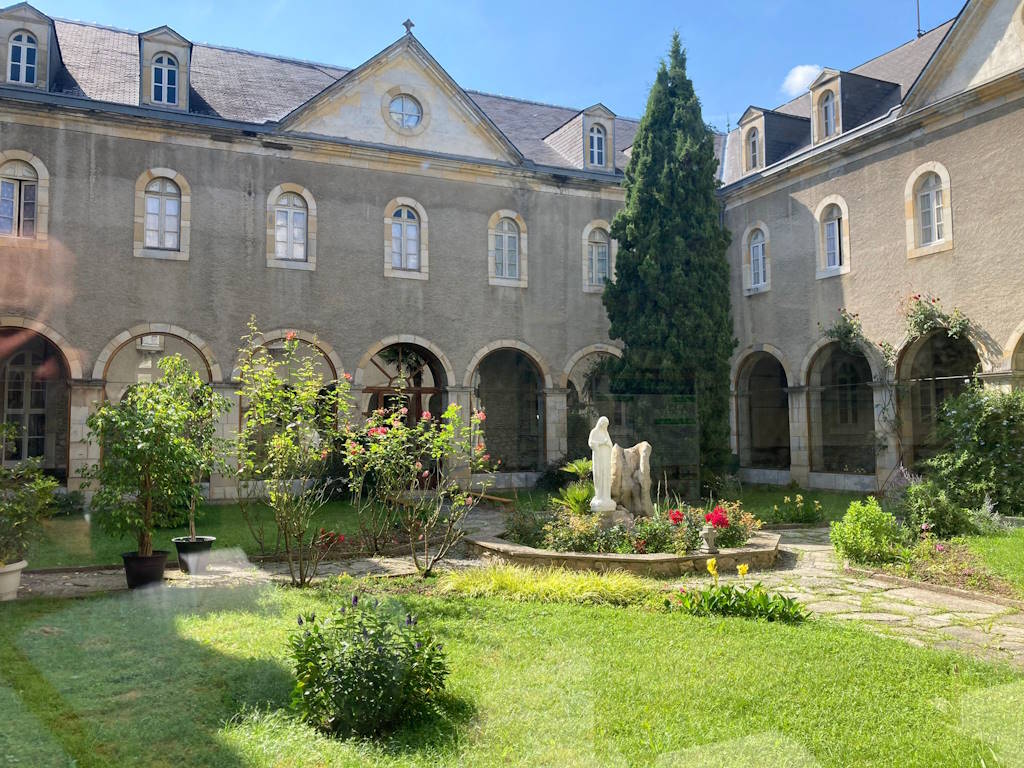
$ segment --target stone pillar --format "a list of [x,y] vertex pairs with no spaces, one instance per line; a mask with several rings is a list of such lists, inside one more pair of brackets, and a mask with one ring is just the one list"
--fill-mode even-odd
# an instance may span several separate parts
[[[215,434],[217,438],[229,442],[227,447],[229,468],[237,467],[234,451],[234,446],[240,424],[239,399],[236,393],[236,384],[231,382],[212,384],[214,390],[229,401],[232,407],[226,414],[222,414],[218,421]],[[227,501],[237,498],[237,489],[235,478],[229,473],[224,475],[211,472],[208,497],[212,501]]]
[[738,457],[740,467],[751,467],[751,439],[752,427],[750,417],[749,394],[744,392],[734,394],[734,401],[735,405],[733,414],[734,418],[735,439],[734,450]]
[[891,478],[900,461],[898,436],[896,432],[897,422],[897,406],[896,391],[892,383],[887,381],[882,382],[874,381],[872,385],[874,410],[874,430],[876,438],[876,481],[878,489],[882,489]]
[[[447,390],[447,403],[459,406],[459,413],[463,425],[467,427],[471,426],[471,418],[473,410],[472,391],[470,387],[458,386],[449,386]],[[455,478],[462,485],[469,485],[472,480],[469,466],[467,462],[462,462],[454,471]],[[473,445],[477,442],[479,435],[473,434]]]
[[568,417],[567,402],[568,388],[553,388],[543,390],[545,441],[544,460],[547,465],[563,461],[566,457],[568,449]]
[[809,416],[809,395],[808,388],[803,386],[791,386],[787,388],[789,401],[790,449],[791,464],[790,469],[791,480],[803,487],[807,487],[809,481],[810,465],[810,449],[812,425]]
[[70,393],[69,434],[68,490],[78,490],[82,488],[83,481],[81,476],[82,470],[98,462],[100,457],[100,449],[98,443],[89,443],[88,436],[87,419],[94,409],[96,403],[102,400],[104,396],[103,383],[90,381],[69,381]]

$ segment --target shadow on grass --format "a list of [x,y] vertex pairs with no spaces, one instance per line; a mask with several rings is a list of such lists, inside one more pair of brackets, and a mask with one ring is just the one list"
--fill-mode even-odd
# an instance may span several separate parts
[[446,692],[439,696],[435,706],[428,712],[422,714],[412,722],[379,738],[377,742],[384,752],[394,755],[400,755],[420,752],[425,750],[438,751],[454,747],[459,743],[461,730],[476,718],[477,712],[476,706],[469,700]]

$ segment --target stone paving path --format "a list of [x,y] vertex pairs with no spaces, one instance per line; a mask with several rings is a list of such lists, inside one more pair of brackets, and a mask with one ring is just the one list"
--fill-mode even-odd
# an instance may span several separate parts
[[[957,650],[991,659],[1002,660],[1024,667],[1024,611],[985,599],[947,594],[921,587],[906,587],[879,579],[859,577],[841,572],[828,539],[827,527],[781,531],[780,568],[748,575],[747,580],[758,579],[768,587],[802,601],[813,613],[844,621],[860,621],[879,633],[898,637],[915,645]],[[222,552],[207,575],[189,577],[169,569],[166,584],[172,588],[237,585],[288,581],[287,566],[279,563],[254,566],[240,553]],[[25,574],[18,597],[49,596],[71,597],[126,589],[122,569],[53,574]],[[376,574],[405,575],[416,573],[410,557],[382,557],[329,562],[321,566],[321,577],[346,573],[356,576]],[[504,516],[500,510],[478,508],[466,522],[467,532],[483,536],[498,536],[504,531]],[[457,551],[446,567],[472,567],[482,564]]]
[[1024,668],[1024,611],[982,598],[949,594],[922,587],[898,585],[882,579],[861,577],[845,573],[839,568],[826,528],[781,530],[780,567],[772,571],[748,574],[747,581],[755,578],[771,589],[800,600],[813,613],[843,621],[852,620],[860,621],[879,633],[898,637],[914,645],[957,650],[990,659],[1007,661]]

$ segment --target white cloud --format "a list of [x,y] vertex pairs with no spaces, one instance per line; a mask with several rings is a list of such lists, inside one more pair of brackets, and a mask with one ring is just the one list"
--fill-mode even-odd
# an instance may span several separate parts
[[791,98],[798,96],[808,89],[809,86],[822,70],[822,66],[811,64],[802,64],[793,67],[786,76],[781,86],[781,91],[787,96]]

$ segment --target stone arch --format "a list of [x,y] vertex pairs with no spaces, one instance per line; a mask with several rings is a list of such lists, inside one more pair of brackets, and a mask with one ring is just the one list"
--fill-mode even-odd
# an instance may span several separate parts
[[80,380],[84,378],[84,371],[81,357],[78,352],[64,336],[48,325],[30,318],[13,315],[1,315],[0,320],[0,327],[21,328],[36,333],[52,343],[62,354],[70,378]]
[[[800,366],[800,378],[797,384],[803,386],[810,385],[812,366],[820,352],[831,344],[837,343],[832,339],[823,336],[813,344],[805,355]],[[884,362],[878,352],[870,346],[860,343],[857,348],[866,358],[870,367],[873,380],[880,383],[887,381],[887,374]]]
[[452,386],[457,382],[452,365],[442,350],[432,342],[420,336],[409,334],[399,334],[383,338],[371,346],[360,359],[355,371],[353,385],[360,388],[364,383],[366,371],[373,356],[390,346],[397,344],[410,344],[419,346],[427,350],[436,357],[444,372],[447,386]]
[[[317,350],[327,361],[331,371],[332,379],[337,379],[343,372],[341,358],[330,344],[312,332],[298,329],[281,329],[268,330],[260,334],[261,344],[268,344],[275,341],[285,340],[292,333],[296,338]],[[240,360],[236,359],[231,375],[232,380],[237,380],[240,372],[239,368]]]
[[559,386],[564,387],[568,385],[570,375],[577,364],[589,355],[596,354],[607,354],[619,358],[623,356],[623,350],[619,347],[611,344],[603,343],[593,343],[578,350],[569,357],[562,371],[559,375]]
[[740,371],[752,355],[762,352],[769,354],[779,362],[785,373],[789,386],[795,386],[799,383],[786,356],[781,350],[773,345],[765,343],[759,343],[747,347],[734,357],[731,367],[730,380],[731,384],[735,389]]
[[472,386],[474,374],[482,359],[492,352],[505,348],[515,349],[525,354],[532,361],[539,371],[545,388],[550,390],[554,386],[549,367],[541,355],[533,348],[524,342],[508,339],[503,339],[489,343],[476,352],[467,367],[463,380],[463,386],[468,387]]
[[206,364],[208,377],[211,383],[223,383],[222,370],[210,345],[195,333],[176,325],[163,323],[142,323],[134,326],[118,334],[107,344],[96,359],[93,369],[92,379],[105,380],[109,364],[118,351],[131,341],[145,335],[168,335],[180,339],[195,349]]
[[758,345],[759,348],[749,348],[734,365],[733,380],[735,411],[736,446],[741,468],[788,470],[791,464],[791,438],[789,388],[794,383],[791,373],[780,352],[773,347],[766,349],[766,345]]

